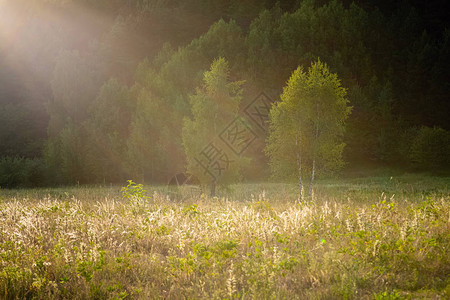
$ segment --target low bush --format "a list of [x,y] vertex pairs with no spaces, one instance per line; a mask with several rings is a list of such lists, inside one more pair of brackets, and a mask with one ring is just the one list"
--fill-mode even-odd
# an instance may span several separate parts
[[411,164],[415,169],[423,171],[430,171],[434,173],[450,172],[450,132],[441,128],[422,127],[418,131],[416,136],[412,141],[409,153],[409,159]]
[[0,158],[0,188],[17,188],[24,187],[41,186],[46,183],[46,179],[47,169],[43,160],[38,158],[34,159],[18,157],[5,156],[5,157]]

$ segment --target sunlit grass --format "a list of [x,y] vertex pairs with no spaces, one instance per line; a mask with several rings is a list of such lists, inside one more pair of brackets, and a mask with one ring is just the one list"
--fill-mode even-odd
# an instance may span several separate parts
[[0,190],[0,299],[32,298],[101,299],[109,298],[230,299],[235,298],[334,299],[338,298],[379,299],[448,297],[450,293],[450,226],[450,210],[447,178],[403,176],[399,178],[371,178],[355,180],[331,180],[319,182],[313,199],[299,203],[295,184],[246,184],[233,186],[219,192],[219,197],[211,198],[185,186],[173,201],[166,187],[145,187],[150,198],[130,197],[123,199],[119,187],[84,187],[14,191]]

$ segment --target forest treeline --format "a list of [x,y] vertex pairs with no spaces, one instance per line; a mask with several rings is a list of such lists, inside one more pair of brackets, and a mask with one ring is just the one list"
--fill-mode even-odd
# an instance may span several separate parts
[[[370,166],[387,166],[415,171],[448,172],[450,167],[449,46],[450,31],[448,27],[445,1],[434,1],[424,4],[420,1],[380,1],[374,6],[371,1],[287,1],[123,0],[19,1],[0,0],[0,176],[0,187],[34,186],[85,183],[115,183],[130,179],[152,183],[165,183],[174,175],[184,171],[187,163],[182,135],[183,122],[192,116],[192,98],[202,85],[204,76],[215,59],[224,58],[228,62],[230,81],[242,81],[241,110],[262,92],[274,101],[278,101],[289,77],[298,66],[308,66],[319,59],[338,75],[347,92],[352,111],[346,125],[344,157],[348,169]],[[253,128],[258,140],[246,154],[251,159],[243,173],[248,180],[261,180],[269,175],[264,149],[265,131]]]

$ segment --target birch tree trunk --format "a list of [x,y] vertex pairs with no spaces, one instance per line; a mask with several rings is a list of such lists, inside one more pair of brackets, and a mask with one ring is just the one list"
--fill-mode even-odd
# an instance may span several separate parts
[[316,106],[317,114],[316,127],[315,138],[315,142],[313,156],[312,169],[311,180],[309,188],[309,192],[308,196],[311,197],[312,195],[312,191],[314,182],[315,172],[315,165],[316,155],[317,149],[316,151],[318,137],[319,127],[319,123],[318,125],[319,118],[318,105]]
[[298,176],[298,180],[300,196],[300,199],[303,200],[304,196],[303,197],[303,193],[302,174],[302,165],[301,156],[299,152],[298,145],[298,135],[296,135],[296,154],[297,158]]
[[309,190],[309,195],[307,196],[311,197],[312,195],[313,184],[314,180],[315,172],[315,159],[313,159],[312,165],[312,169],[311,180]]

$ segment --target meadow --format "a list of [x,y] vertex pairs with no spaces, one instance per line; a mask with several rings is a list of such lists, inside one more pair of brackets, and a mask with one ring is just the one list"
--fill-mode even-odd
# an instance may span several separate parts
[[450,178],[410,175],[374,177],[356,179],[319,180],[312,198],[299,201],[295,184],[268,183],[235,185],[218,191],[218,197],[211,198],[192,187],[184,187],[177,191],[163,186],[155,187],[132,184],[127,187],[111,186],[70,187],[54,189],[0,190],[0,299],[446,299],[450,298]]

